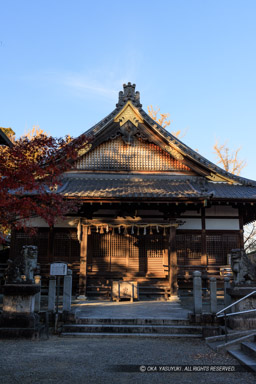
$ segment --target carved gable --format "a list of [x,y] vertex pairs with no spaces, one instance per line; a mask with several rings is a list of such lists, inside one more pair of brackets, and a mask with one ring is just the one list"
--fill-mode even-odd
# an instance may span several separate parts
[[191,171],[188,167],[155,144],[146,142],[139,138],[134,136],[133,145],[127,145],[121,137],[117,137],[116,139],[107,141],[101,144],[84,155],[76,162],[76,168],[80,170],[120,170],[143,171]]

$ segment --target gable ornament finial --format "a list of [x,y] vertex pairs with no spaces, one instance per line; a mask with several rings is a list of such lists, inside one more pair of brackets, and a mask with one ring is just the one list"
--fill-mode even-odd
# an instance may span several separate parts
[[120,91],[119,94],[119,99],[117,104],[115,105],[118,107],[123,107],[127,102],[128,101],[132,101],[133,104],[137,107],[142,107],[142,105],[140,102],[140,92],[137,91],[135,92],[136,85],[135,84],[131,84],[131,82],[128,82],[128,84],[123,84],[123,91]]

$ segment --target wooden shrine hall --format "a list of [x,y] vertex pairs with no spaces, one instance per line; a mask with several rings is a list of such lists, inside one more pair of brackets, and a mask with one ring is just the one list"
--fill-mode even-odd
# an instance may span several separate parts
[[17,232],[12,235],[12,255],[17,254],[23,244],[34,244],[38,246],[42,275],[49,276],[49,264],[55,261],[66,261],[73,270],[74,291],[81,295],[100,294],[109,289],[113,281],[134,281],[138,284],[140,294],[155,294],[165,287],[169,295],[176,294],[178,286],[190,281],[193,270],[200,270],[204,277],[215,275],[221,279],[221,268],[228,265],[227,256],[232,248],[243,248],[243,226],[256,219],[256,182],[230,174],[209,161],[190,148],[154,121],[142,108],[140,101],[140,93],[135,91],[135,85],[128,83],[119,94],[119,99],[115,110],[86,132],[94,139],[88,144],[75,162],[72,169],[64,174],[62,186],[56,191],[69,199],[80,200],[81,205],[77,215],[67,216],[65,221],[59,220],[53,228],[48,228],[44,222],[38,218],[31,219],[31,225],[39,228],[36,237],[31,238],[25,233]]

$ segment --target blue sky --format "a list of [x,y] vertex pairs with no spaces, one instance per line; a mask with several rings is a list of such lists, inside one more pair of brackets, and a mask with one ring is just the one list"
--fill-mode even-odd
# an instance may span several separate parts
[[212,147],[217,138],[223,144],[226,140],[230,148],[235,149],[241,146],[240,157],[247,160],[247,166],[241,174],[246,177],[256,179],[255,163],[256,157],[256,1],[206,0],[202,1],[190,0],[131,0],[127,2],[116,0],[74,1],[54,0],[21,1],[1,0],[0,8],[0,126],[12,127],[18,136],[37,125],[46,132],[58,137],[68,134],[76,136],[85,131],[114,109],[122,84],[130,81],[137,84],[144,110],[148,105],[159,106],[162,112],[170,112],[172,123],[170,130],[187,132],[182,140],[210,160],[215,161]]

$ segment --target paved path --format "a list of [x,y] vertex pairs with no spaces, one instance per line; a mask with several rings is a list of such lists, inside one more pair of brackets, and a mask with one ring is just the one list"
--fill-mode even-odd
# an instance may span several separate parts
[[75,311],[78,317],[103,318],[146,318],[187,319],[190,311],[181,307],[180,303],[176,302],[154,301],[140,301],[132,303],[128,301],[114,302],[95,300],[90,300],[88,301],[77,301],[73,306],[72,310]]
[[245,372],[226,372],[222,373],[204,372],[192,372],[142,373],[137,367],[135,372],[117,372],[116,365],[157,365],[198,365],[202,366],[209,365],[232,365],[237,364],[233,358],[227,355],[217,354],[207,347],[203,340],[178,340],[167,339],[163,340],[139,339],[103,339],[95,338],[89,339],[59,338],[54,336],[47,341],[35,342],[18,340],[14,341],[1,341],[0,358],[0,384],[7,384],[103,384],[159,384],[172,383],[187,384],[191,383],[202,384],[220,384],[227,383],[238,384],[255,382],[255,377],[253,373]]

